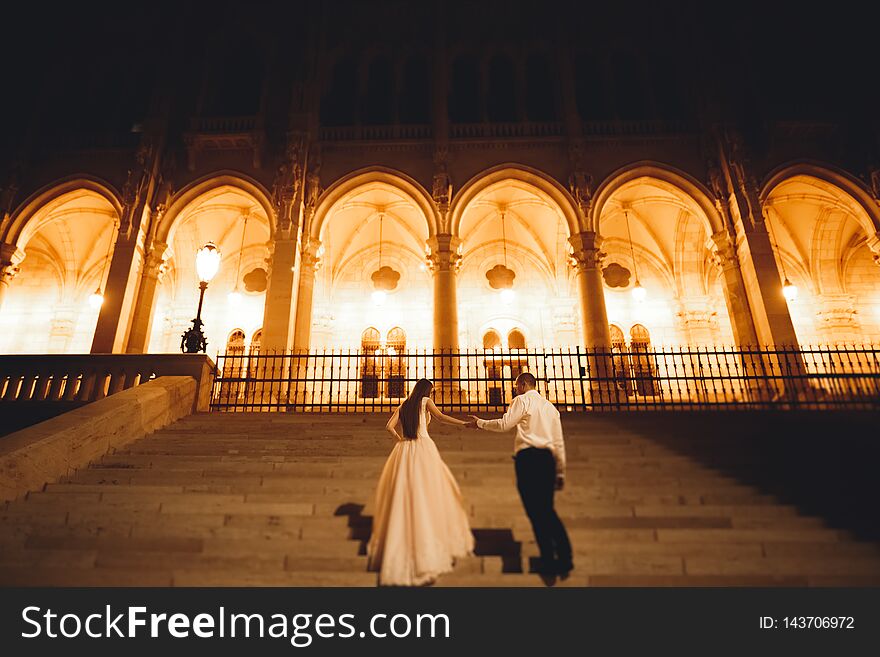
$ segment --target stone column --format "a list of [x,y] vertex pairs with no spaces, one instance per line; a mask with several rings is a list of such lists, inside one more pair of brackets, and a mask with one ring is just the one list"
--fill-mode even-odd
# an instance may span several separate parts
[[714,261],[722,275],[722,288],[730,320],[735,344],[741,347],[758,346],[758,338],[752,315],[736,249],[727,232],[722,230],[713,235],[708,245],[714,257]]
[[296,351],[309,349],[312,315],[313,290],[318,262],[317,252],[321,242],[315,240],[310,240],[304,246],[301,254],[298,289],[296,303],[295,328],[292,348]]
[[269,277],[266,293],[261,348],[262,352],[279,351],[287,351],[292,345],[294,325],[295,292],[294,285],[294,270],[296,263],[296,238],[276,237],[271,246]]
[[0,310],[2,310],[3,302],[12,280],[18,272],[18,263],[23,259],[19,255],[17,247],[11,244],[3,243],[0,246]]
[[456,274],[460,259],[458,251],[461,239],[450,234],[439,234],[430,238],[427,243],[430,252],[428,260],[433,276],[433,350],[440,353],[442,357],[434,359],[434,370],[435,388],[439,395],[440,403],[452,401],[460,402],[462,392],[459,382],[459,357],[443,357],[443,354],[451,354],[459,351],[457,304]]
[[601,258],[604,254],[600,252],[601,238],[594,232],[582,232],[568,238],[574,249],[574,263],[576,270],[583,334],[584,346],[590,349],[611,347],[611,340],[606,308],[601,267]]
[[104,299],[100,311],[91,347],[91,353],[122,353],[138,285],[138,271],[141,259],[135,235],[129,237],[118,235],[112,254],[108,275],[103,290]]
[[573,258],[576,269],[577,282],[587,366],[588,388],[585,392],[584,402],[592,404],[594,411],[618,402],[618,392],[611,353],[611,339],[604,294],[601,261],[603,255],[600,250],[601,239],[595,232],[587,231],[569,237],[569,241],[574,248]]
[[146,353],[149,343],[157,293],[158,285],[164,270],[164,255],[168,245],[163,242],[154,242],[143,264],[141,278],[126,349],[126,353]]

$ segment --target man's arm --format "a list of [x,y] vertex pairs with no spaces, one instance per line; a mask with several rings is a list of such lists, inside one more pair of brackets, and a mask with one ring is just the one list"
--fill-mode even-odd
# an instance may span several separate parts
[[502,418],[492,420],[476,419],[476,423],[479,428],[491,431],[500,432],[505,432],[516,426],[519,421],[525,416],[525,405],[519,395],[512,402]]

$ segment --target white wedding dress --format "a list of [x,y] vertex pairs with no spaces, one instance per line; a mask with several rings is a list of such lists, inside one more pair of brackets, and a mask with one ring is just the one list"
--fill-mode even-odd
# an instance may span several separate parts
[[416,586],[431,582],[439,575],[453,570],[454,559],[473,554],[474,539],[458,485],[427,431],[430,416],[426,397],[421,400],[420,419],[416,438],[399,441],[393,448],[379,478],[371,538],[368,545],[368,571],[379,571],[379,585]]

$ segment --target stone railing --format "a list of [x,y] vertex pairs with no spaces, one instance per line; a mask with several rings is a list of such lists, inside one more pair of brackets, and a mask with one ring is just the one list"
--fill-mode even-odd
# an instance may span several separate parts
[[323,126],[320,130],[320,140],[328,142],[355,141],[389,141],[412,140],[426,140],[432,138],[432,126],[427,124],[391,124],[387,125]]
[[190,131],[196,133],[221,134],[247,133],[252,132],[258,128],[257,116],[233,116],[231,117],[195,117],[190,120]]
[[486,122],[484,123],[473,123],[453,124],[450,129],[451,137],[455,139],[491,139],[555,137],[563,135],[564,125],[560,122]]
[[79,405],[95,401],[163,376],[189,376],[195,379],[198,388],[192,411],[208,410],[215,367],[210,358],[202,354],[100,354],[96,355],[24,355],[0,356],[0,409],[9,404],[49,405],[56,404]]

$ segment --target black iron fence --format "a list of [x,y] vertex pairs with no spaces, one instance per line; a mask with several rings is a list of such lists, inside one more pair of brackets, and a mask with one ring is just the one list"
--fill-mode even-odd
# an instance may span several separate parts
[[880,410],[880,347],[803,347],[796,349],[685,347],[618,350],[586,350],[582,348],[395,352],[391,349],[374,351],[334,350],[287,353],[218,354],[211,409],[221,411],[289,411],[293,412],[390,411],[400,403],[421,377],[434,381],[434,402],[451,411],[503,411],[515,395],[514,380],[521,371],[534,374],[540,391],[562,411],[606,410],[799,409],[849,409]]

